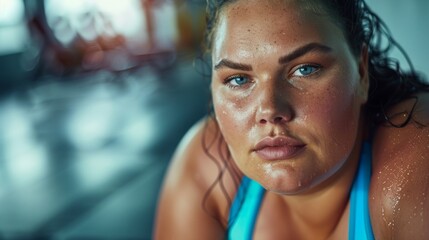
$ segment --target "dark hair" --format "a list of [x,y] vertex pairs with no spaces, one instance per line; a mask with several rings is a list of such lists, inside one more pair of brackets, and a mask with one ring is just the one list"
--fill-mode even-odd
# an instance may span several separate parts
[[[365,106],[367,120],[373,127],[382,123],[386,123],[394,127],[403,127],[411,121],[414,109],[418,101],[417,92],[429,91],[429,85],[422,76],[415,71],[411,62],[408,56],[401,46],[393,39],[387,26],[380,18],[377,14],[373,12],[363,0],[314,0],[309,3],[321,8],[323,12],[334,18],[341,26],[352,52],[358,57],[361,52],[363,47],[367,47],[368,51],[368,69],[370,85],[368,100]],[[206,19],[207,23],[205,49],[210,50],[211,48],[213,35],[220,10],[227,4],[237,1],[238,0],[207,0],[207,14]],[[389,108],[406,99],[415,99],[413,107],[406,114],[406,119],[399,123],[395,123],[391,120],[393,116],[388,116],[386,113]],[[389,55],[393,48],[397,48],[404,56],[410,68],[408,72],[404,71],[401,68],[398,60],[391,58]],[[226,158],[221,160],[226,163],[224,165],[227,169],[229,159]],[[208,154],[209,146],[204,146]],[[226,170],[221,170],[222,175]],[[218,177],[219,182],[223,181]]]

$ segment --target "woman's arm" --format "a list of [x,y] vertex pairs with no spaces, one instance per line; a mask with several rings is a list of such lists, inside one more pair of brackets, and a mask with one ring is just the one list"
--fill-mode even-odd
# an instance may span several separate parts
[[[402,128],[386,127],[380,127],[377,131],[374,139],[373,160],[373,173],[371,183],[370,197],[371,221],[376,239],[427,239],[429,235],[429,94],[421,94],[412,121],[406,126]],[[409,100],[393,108],[393,112],[401,113],[412,106],[413,100]],[[397,118],[404,118],[406,115],[398,115]]]
[[155,231],[155,239],[160,240],[182,239],[189,240],[194,239],[198,240],[203,239],[224,239],[225,230],[219,220],[220,216],[213,216],[218,210],[219,206],[213,198],[208,198],[203,209],[203,200],[211,185],[215,180],[219,173],[215,165],[205,154],[202,148],[202,140],[205,124],[204,122],[200,122],[187,133],[176,152],[166,177],[158,208]]

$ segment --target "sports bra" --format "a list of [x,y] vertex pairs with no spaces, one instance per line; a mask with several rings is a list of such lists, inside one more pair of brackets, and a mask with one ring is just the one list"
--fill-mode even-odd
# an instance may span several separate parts
[[[350,206],[349,225],[348,240],[373,240],[374,238],[370,221],[368,203],[368,193],[370,181],[371,169],[371,146],[369,142],[364,142],[361,154],[358,169],[350,193]],[[244,176],[230,209],[230,216],[227,233],[227,238],[233,240],[248,240],[252,239],[254,228],[261,204],[264,196],[265,190],[260,184]]]

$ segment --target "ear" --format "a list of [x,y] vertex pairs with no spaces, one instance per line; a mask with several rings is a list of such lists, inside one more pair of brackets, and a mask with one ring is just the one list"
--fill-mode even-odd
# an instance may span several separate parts
[[368,47],[365,45],[363,45],[361,51],[359,59],[359,68],[358,66],[360,79],[358,93],[359,95],[362,99],[362,104],[366,103],[368,98],[369,90],[369,84],[368,61]]

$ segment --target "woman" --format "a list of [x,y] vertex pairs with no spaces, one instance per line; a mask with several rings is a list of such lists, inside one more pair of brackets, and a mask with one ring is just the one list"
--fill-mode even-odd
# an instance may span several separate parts
[[396,45],[377,16],[371,12],[363,1],[353,0],[271,0],[267,1],[248,0],[208,1],[208,46],[212,59],[212,89],[214,116],[201,122],[190,131],[181,143],[166,179],[159,207],[155,238],[163,239],[373,239],[427,239],[429,235],[429,155],[429,103],[428,86],[413,72],[405,74],[386,56],[390,46],[383,48],[380,36],[385,35],[389,44]]

